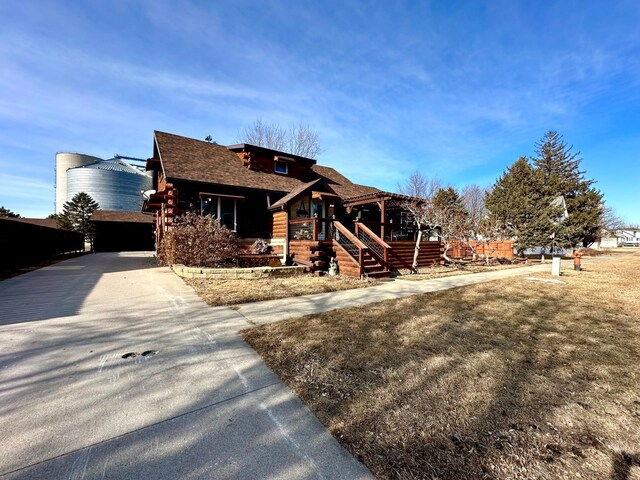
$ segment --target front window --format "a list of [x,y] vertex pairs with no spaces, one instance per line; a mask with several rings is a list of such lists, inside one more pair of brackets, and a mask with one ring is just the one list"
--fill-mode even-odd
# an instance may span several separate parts
[[228,228],[230,230],[236,230],[236,222],[235,218],[236,206],[236,200],[231,198],[219,197],[219,217],[221,224]]
[[236,208],[236,199],[234,198],[206,195],[201,197],[201,215],[210,215],[219,220],[220,224],[233,231],[237,229]]

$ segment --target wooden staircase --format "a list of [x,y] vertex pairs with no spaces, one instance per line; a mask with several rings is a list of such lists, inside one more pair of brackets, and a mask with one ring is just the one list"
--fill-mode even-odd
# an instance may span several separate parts
[[364,225],[356,222],[356,234],[350,233],[340,222],[335,221],[332,235],[334,248],[340,274],[357,278],[383,278],[391,276],[388,261],[388,251],[390,247]]
[[[333,219],[306,218],[289,221],[289,239],[288,254],[295,264],[306,266],[309,272],[319,272],[328,270],[330,259],[334,255],[338,265],[339,273],[343,275],[358,278],[381,278],[390,276],[390,266],[389,259],[391,247],[361,222],[355,222],[355,233],[351,232],[338,221]],[[302,226],[304,234],[309,239],[291,239],[291,230]],[[321,231],[326,232],[327,240],[319,240],[317,234]]]
[[328,270],[329,261],[333,254],[331,242],[307,240],[295,240],[290,242],[289,249],[289,254],[293,262],[298,265],[306,266],[308,271],[314,273],[320,271],[324,271]]

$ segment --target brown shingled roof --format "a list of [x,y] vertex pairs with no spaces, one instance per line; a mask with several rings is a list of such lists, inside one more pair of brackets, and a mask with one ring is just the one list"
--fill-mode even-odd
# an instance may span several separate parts
[[9,220],[21,223],[25,223],[39,226],[57,229],[61,228],[57,223],[55,219],[41,218],[26,218],[2,217],[3,220]]
[[333,168],[329,167],[314,165],[311,169],[321,177],[326,179],[329,186],[344,200],[352,197],[373,194],[381,191],[374,187],[366,186],[353,183]]
[[167,178],[172,179],[190,180],[199,182],[281,192],[289,192],[303,182],[294,178],[252,170],[245,167],[237,155],[223,146],[162,132],[155,131],[155,137],[163,167]]
[[270,210],[274,210],[281,207],[285,205],[300,195],[306,192],[318,184],[322,183],[325,179],[319,178],[310,182],[302,184],[288,194],[286,196],[279,200],[269,207]]
[[106,210],[95,210],[90,218],[90,221],[95,222],[114,222],[137,223],[153,223],[153,215],[149,215],[138,212]]
[[[167,178],[262,190],[281,192],[291,192],[300,188],[306,183],[295,178],[247,169],[236,154],[223,146],[159,131],[154,131],[155,138],[163,168]],[[353,183],[334,169],[329,167],[314,165],[310,168],[318,177],[326,180],[328,185],[343,199],[379,192],[378,189]]]

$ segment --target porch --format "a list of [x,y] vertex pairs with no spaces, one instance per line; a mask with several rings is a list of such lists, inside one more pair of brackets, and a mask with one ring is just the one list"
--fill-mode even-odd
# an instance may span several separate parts
[[[337,262],[340,274],[357,278],[388,278],[393,270],[410,269],[413,262],[415,247],[415,240],[385,240],[362,221],[353,221],[351,229],[335,218],[314,217],[310,218],[298,218],[287,221],[287,254],[294,264],[306,266],[309,271],[327,271],[332,257]],[[418,258],[418,266],[425,266],[442,263],[443,248],[441,242],[425,241],[421,243]],[[393,221],[386,230],[389,238],[399,238],[394,235]]]

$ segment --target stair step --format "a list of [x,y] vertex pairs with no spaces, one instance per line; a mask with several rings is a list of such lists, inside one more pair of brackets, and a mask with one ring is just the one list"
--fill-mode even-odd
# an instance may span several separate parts
[[384,268],[382,265],[375,263],[377,264],[371,265],[364,265],[364,267],[365,271],[369,272],[370,271],[375,271],[384,270]]
[[391,272],[389,271],[378,271],[376,272],[370,272],[366,273],[366,276],[370,278],[387,278],[391,276]]

